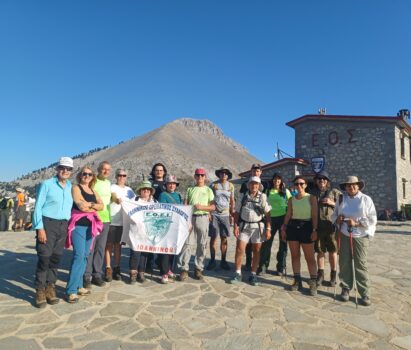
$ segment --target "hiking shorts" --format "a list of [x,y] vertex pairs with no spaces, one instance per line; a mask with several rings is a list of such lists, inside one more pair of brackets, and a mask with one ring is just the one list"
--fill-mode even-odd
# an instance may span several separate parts
[[311,240],[312,228],[312,224],[311,220],[307,221],[303,220],[292,220],[288,224],[286,232],[286,237],[287,241],[297,241],[302,244],[309,244],[314,242]]
[[122,234],[123,230],[123,226],[114,226],[110,225],[110,226],[107,238],[107,243],[120,243],[121,241]]
[[226,216],[212,215],[212,220],[210,223],[209,232],[208,236],[214,238],[218,235],[221,237],[229,237],[230,235],[230,223],[229,216]]
[[245,223],[243,227],[239,227],[241,228],[240,233],[238,237],[239,240],[249,243],[250,242],[254,244],[259,243],[261,243],[265,241],[264,230],[264,223],[260,222],[261,223]]
[[27,216],[26,210],[26,206],[24,205],[17,207],[16,212],[16,217],[15,215],[16,220],[25,220]]
[[324,221],[320,220],[318,224],[317,237],[315,244],[315,253],[337,252],[337,243],[335,229],[334,225],[328,221]]

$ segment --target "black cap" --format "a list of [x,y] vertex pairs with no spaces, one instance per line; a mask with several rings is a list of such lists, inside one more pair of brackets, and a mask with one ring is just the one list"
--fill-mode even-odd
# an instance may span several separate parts
[[331,181],[327,172],[323,170],[324,171],[321,171],[314,176],[314,179],[317,179],[321,177],[328,179],[326,180],[330,182]]

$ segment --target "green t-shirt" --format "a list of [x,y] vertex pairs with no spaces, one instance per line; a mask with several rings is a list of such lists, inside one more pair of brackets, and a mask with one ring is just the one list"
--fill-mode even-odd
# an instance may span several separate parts
[[[199,204],[208,206],[213,200],[214,196],[213,192],[210,187],[206,186],[196,186],[194,187],[189,187],[187,191],[185,199],[189,205],[192,205]],[[197,211],[193,211],[193,214],[197,215],[206,214],[209,212],[208,211],[204,211],[198,210]]]
[[110,213],[111,191],[111,183],[108,179],[103,180],[97,179],[97,180],[94,186],[94,190],[98,193],[104,205],[104,209],[100,211],[97,212],[98,215],[100,219],[103,223],[111,222]]
[[270,215],[272,217],[277,217],[286,215],[288,199],[291,198],[291,194],[287,188],[286,191],[286,195],[284,198],[283,196],[279,194],[279,191],[275,189],[271,189],[268,194],[268,201],[272,209],[271,208]]

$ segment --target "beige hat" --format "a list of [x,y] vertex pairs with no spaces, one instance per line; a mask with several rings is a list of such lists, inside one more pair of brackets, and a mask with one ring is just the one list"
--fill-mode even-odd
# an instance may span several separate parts
[[16,190],[16,192],[19,192],[24,193],[24,189],[20,188],[22,187],[17,187]]
[[248,181],[248,185],[249,184],[253,182],[260,184],[261,184],[261,180],[260,177],[256,176],[252,176],[254,177],[250,177]]
[[358,184],[360,192],[365,186],[365,182],[361,180],[359,180],[357,176],[347,176],[346,180],[339,185],[341,190],[345,190],[345,185],[348,184]]
[[59,166],[65,166],[73,168],[73,159],[69,157],[61,157],[59,161]]
[[146,188],[151,190],[151,194],[153,195],[155,191],[156,190],[152,187],[152,183],[150,181],[146,180],[145,180],[141,182],[137,185],[136,191],[140,196],[140,193],[139,193],[141,190]]

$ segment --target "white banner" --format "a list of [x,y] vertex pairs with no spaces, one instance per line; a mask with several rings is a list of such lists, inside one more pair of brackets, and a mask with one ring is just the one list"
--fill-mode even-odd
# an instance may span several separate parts
[[148,203],[143,205],[131,200],[123,200],[122,204],[123,212],[123,232],[122,241],[128,244],[133,250],[138,251],[150,252],[160,254],[170,254],[175,255],[179,254],[189,234],[189,229],[191,225],[192,210],[192,206],[177,205],[165,203]]

